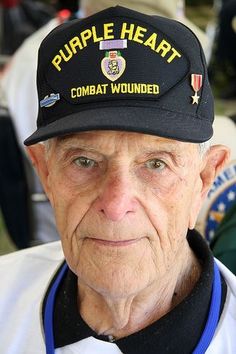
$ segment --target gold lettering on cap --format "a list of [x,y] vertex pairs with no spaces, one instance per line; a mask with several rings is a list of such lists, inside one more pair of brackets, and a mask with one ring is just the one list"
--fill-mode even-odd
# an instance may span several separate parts
[[61,56],[64,60],[66,62],[67,62],[72,58],[73,54],[71,50],[68,45],[69,44],[65,44],[64,46],[66,50],[68,55],[66,57],[66,55],[63,50],[62,48],[59,52]]
[[85,48],[87,45],[88,38],[89,40],[92,36],[92,31],[89,29],[84,30],[81,34],[80,34],[83,45]]
[[144,33],[148,32],[147,31],[147,29],[143,27],[139,26],[138,25],[134,34],[133,41],[137,42],[142,44],[143,43]]
[[111,93],[114,94],[149,94],[158,95],[159,93],[159,85],[155,84],[137,83],[111,83]]
[[77,47],[81,50],[83,47],[78,36],[73,37],[69,42],[69,46],[71,47],[73,53],[76,54],[77,52],[76,47]]
[[159,45],[156,50],[156,52],[161,54],[162,57],[165,57],[167,53],[171,50],[171,46],[170,43],[169,43],[165,40],[163,39]]
[[131,40],[132,40],[133,36],[134,28],[135,25],[134,24],[130,24],[130,26],[128,29],[127,25],[129,25],[125,22],[126,23],[123,23],[120,36],[121,39],[125,39],[126,37],[126,35],[128,35],[128,39]]
[[62,57],[58,54],[53,58],[52,63],[56,68],[58,71],[61,71],[61,67],[58,65],[61,63],[62,59]]
[[[114,22],[104,23],[100,30],[94,25],[84,30],[79,34],[71,38],[55,55],[51,62],[59,73],[62,69],[62,64],[68,62],[73,56],[81,51],[88,46],[89,43],[96,43],[105,40],[110,40],[114,39],[114,25]],[[178,58],[181,58],[181,54],[173,47],[170,42],[165,39],[159,39],[159,34],[155,32],[148,34],[147,33],[149,30],[147,28],[139,26],[133,23],[123,22],[120,29],[120,35],[115,39],[127,39],[131,41],[139,43],[143,45],[161,56],[167,63],[171,63]]]
[[106,94],[107,90],[108,84],[99,84],[97,85],[90,85],[82,86],[71,88],[71,98],[75,99],[76,98],[82,97],[95,95],[99,95]]
[[113,95],[120,94],[138,94],[155,95],[159,95],[159,85],[155,84],[145,83],[112,83],[108,84],[104,84],[90,85],[74,87],[70,89],[70,95],[72,99],[77,99],[83,97],[97,95],[104,95],[109,94]]
[[143,43],[145,46],[149,46],[154,52],[156,48],[157,35],[158,34],[154,33]]
[[114,39],[113,29],[114,23],[106,23],[103,25],[104,29],[104,40],[107,40]]
[[171,48],[172,52],[173,52],[171,56],[168,58],[167,62],[170,63],[177,57],[179,57],[180,59],[181,55],[177,50],[174,49],[176,48]]
[[97,37],[97,31],[95,26],[92,26],[93,43],[94,42],[95,43],[100,41],[103,40],[103,37]]

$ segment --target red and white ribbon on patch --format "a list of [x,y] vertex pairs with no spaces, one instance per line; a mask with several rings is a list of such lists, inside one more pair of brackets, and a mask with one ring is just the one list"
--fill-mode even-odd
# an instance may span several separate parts
[[200,74],[191,74],[191,85],[194,91],[197,92],[201,89],[202,85],[202,75]]

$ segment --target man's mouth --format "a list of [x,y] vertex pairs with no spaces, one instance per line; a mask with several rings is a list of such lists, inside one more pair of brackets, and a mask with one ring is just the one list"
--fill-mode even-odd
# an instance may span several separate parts
[[113,241],[111,240],[107,240],[95,238],[88,238],[86,239],[96,243],[97,245],[101,245],[113,247],[122,247],[131,245],[136,243],[142,239],[138,238],[136,239],[122,240]]

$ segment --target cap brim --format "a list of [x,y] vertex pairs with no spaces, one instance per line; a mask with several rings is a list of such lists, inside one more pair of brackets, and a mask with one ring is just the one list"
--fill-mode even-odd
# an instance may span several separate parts
[[[30,136],[24,142],[25,145],[32,145],[50,138],[84,131],[101,130],[112,130],[136,132],[164,137],[187,142],[201,143],[210,139],[213,133],[211,122],[204,119],[200,119],[187,114],[186,115],[180,114],[166,110],[162,108],[122,106],[120,107],[105,107],[93,109],[89,109],[75,113],[57,120],[44,127],[40,127]],[[184,123],[184,118],[186,121],[186,126]]]

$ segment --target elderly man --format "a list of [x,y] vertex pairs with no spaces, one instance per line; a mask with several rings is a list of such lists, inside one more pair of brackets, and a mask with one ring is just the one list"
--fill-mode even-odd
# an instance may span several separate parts
[[[183,25],[173,20],[146,15],[120,7],[113,7],[80,21],[76,20],[61,26],[51,32],[42,43],[39,51],[38,78],[39,111],[37,129],[25,142],[32,160],[55,212],[56,221],[61,240],[63,253],[59,241],[5,256],[1,260],[1,349],[4,354],[61,353],[97,354],[134,353],[236,353],[236,342],[234,332],[236,321],[236,281],[234,275],[219,262],[214,260],[204,240],[194,229],[198,212],[212,182],[229,157],[228,148],[219,145],[210,147],[206,143],[212,135],[213,103],[203,52],[195,35]],[[110,70],[111,61],[116,63],[116,71]]]

